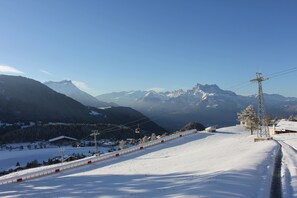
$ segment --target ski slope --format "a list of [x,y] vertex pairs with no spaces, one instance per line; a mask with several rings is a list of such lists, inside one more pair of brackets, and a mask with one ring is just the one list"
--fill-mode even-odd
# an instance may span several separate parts
[[262,197],[269,197],[272,171],[273,173],[274,156],[279,148],[278,144],[273,141],[267,141],[254,143],[254,136],[250,136],[243,128],[237,126],[235,127],[223,128],[214,133],[206,133],[202,132],[177,139],[133,153],[75,169],[62,172],[28,181],[0,186],[0,197],[110,197]]

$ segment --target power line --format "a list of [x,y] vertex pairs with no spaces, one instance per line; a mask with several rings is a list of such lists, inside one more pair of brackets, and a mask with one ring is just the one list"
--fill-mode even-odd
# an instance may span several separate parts
[[265,77],[263,77],[261,73],[256,73],[256,78],[251,80],[251,82],[257,82],[258,84],[258,109],[259,127],[257,135],[259,139],[264,137],[268,138],[269,136],[269,130],[265,120],[265,109],[263,93],[262,84],[263,80],[264,81],[269,79]]
[[[297,67],[292,67],[294,68],[291,68],[283,70],[276,72],[266,75],[268,77],[266,78],[272,79],[284,76],[285,75],[293,73],[297,71]],[[233,89],[233,91],[237,91],[244,88],[252,85],[252,82],[248,81],[244,81],[244,82],[237,84],[233,86],[231,86],[225,89],[228,89],[226,90]]]
[[[167,112],[168,113],[159,114],[156,116],[150,117],[146,117],[131,121],[128,122],[123,124],[118,124],[124,126],[131,125],[129,126],[130,128],[137,127],[138,125],[142,125],[149,122],[157,120],[163,117],[169,113]],[[293,68],[286,69],[278,72],[272,73],[266,76],[270,79],[280,77],[297,71],[297,67],[293,67]],[[233,89],[235,91],[251,86],[253,83],[250,81],[244,81],[244,82],[228,87],[227,90]],[[113,126],[115,127],[108,128],[101,131],[100,130],[100,134],[117,131],[118,130],[118,126]],[[177,111],[172,111],[171,114],[174,113],[179,112]],[[89,138],[89,136],[86,136],[86,138]]]
[[297,71],[297,67],[295,67],[287,69],[277,72],[267,75],[267,77],[271,79],[272,78],[273,78],[285,75],[291,73],[295,72]]

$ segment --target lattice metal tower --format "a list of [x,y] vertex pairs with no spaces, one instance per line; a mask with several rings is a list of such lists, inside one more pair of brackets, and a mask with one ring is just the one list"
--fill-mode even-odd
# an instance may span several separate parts
[[269,129],[265,119],[265,110],[263,92],[262,85],[262,81],[268,80],[268,78],[263,77],[261,73],[256,73],[256,78],[250,81],[253,82],[257,82],[258,84],[258,111],[259,127],[257,135],[258,138],[268,138],[269,136]]

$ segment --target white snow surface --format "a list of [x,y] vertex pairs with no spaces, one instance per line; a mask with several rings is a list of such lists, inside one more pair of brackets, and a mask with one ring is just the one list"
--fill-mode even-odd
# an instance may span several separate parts
[[278,140],[282,147],[283,158],[282,159],[282,171],[281,169],[282,177],[282,184],[283,198],[286,198],[297,197],[297,156],[296,158],[297,153],[296,148],[297,150],[297,133],[285,133],[283,134],[279,134],[274,136],[274,139]]
[[[11,169],[10,168],[15,166],[17,162],[19,162],[21,166],[26,166],[27,163],[32,161],[37,159],[39,163],[43,163],[41,162],[46,161],[50,158],[53,158],[61,155],[60,149],[63,148],[64,150],[64,154],[69,156],[74,153],[79,154],[91,155],[90,154],[90,152],[94,152],[94,147],[65,147],[57,148],[59,147],[55,147],[53,148],[37,149],[33,149],[31,150],[25,149],[21,151],[14,150],[12,151],[6,150],[0,151],[0,171],[3,171]],[[105,151],[109,149],[102,147],[101,148],[100,146],[100,151]],[[0,179],[4,177],[3,175]],[[1,198],[1,193],[0,196]]]
[[122,156],[102,162],[97,163],[24,182],[5,185],[0,186],[0,197],[121,197],[237,197],[269,197],[271,181],[271,176],[273,171],[274,157],[279,147],[274,141],[266,141],[254,143],[254,136],[250,136],[243,128],[238,126],[226,128],[218,129],[216,133],[208,133],[202,132],[174,140],[130,154]]

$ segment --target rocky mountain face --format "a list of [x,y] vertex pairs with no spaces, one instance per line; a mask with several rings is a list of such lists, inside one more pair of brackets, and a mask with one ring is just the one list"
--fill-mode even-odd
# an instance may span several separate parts
[[[101,95],[97,96],[98,99],[107,102],[114,102],[123,106],[128,106],[140,111],[162,126],[170,130],[175,130],[180,128],[190,121],[198,121],[206,126],[213,125],[225,126],[237,123],[237,113],[251,104],[257,109],[257,96],[242,96],[230,91],[220,89],[217,85],[204,85],[198,84],[191,89],[187,90],[178,90],[170,92],[139,91],[119,92]],[[266,94],[264,95],[267,114],[279,117],[288,116],[295,113],[296,115],[297,98],[288,98],[275,94]]]
[[65,95],[85,105],[85,106],[98,107],[96,108],[112,106],[117,106],[116,104],[112,103],[103,102],[97,99],[91,95],[81,90],[72,83],[72,81],[68,80],[63,80],[65,81],[55,82],[51,81],[43,83],[47,86],[57,92]]

